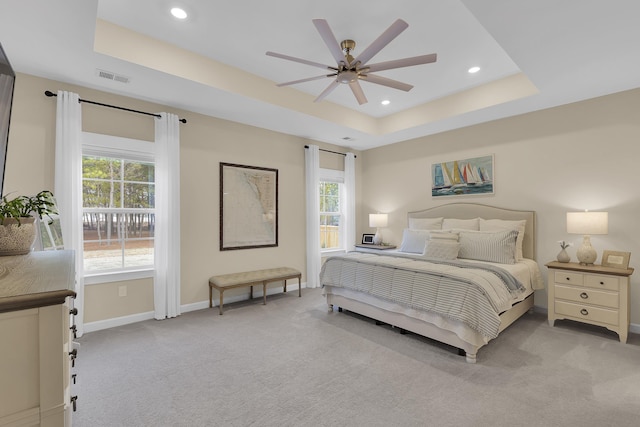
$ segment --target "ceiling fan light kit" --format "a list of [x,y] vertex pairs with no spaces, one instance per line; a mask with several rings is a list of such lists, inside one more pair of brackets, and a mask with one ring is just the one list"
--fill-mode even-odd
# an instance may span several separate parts
[[360,85],[360,80],[408,92],[414,86],[370,73],[374,72],[437,62],[437,53],[430,54],[367,65],[368,61],[372,58],[409,26],[405,21],[398,19],[363,51],[355,59],[351,54],[357,44],[354,40],[348,39],[338,43],[326,20],[322,19],[314,19],[313,23],[336,61],[337,66],[332,66],[286,55],[268,51],[266,55],[321,68],[330,71],[329,74],[276,84],[281,87],[327,78],[334,79],[331,83],[313,102],[318,102],[322,100],[341,84],[347,84],[360,105],[367,103],[367,99]]

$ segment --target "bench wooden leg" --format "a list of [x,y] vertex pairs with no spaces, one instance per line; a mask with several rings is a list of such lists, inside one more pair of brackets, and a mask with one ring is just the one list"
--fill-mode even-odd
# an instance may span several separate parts
[[212,287],[210,284],[209,289],[209,303],[210,301],[209,307],[211,308],[213,307],[212,302]]
[[223,292],[224,291],[220,290],[220,298],[219,311],[219,315],[222,315],[223,313]]
[[284,288],[283,292],[286,293],[287,291],[287,279],[284,279]]
[[267,291],[267,281],[263,281],[263,305],[266,305]]
[[301,297],[301,276],[302,275],[298,276],[299,288],[299,297]]
[[253,285],[251,285],[250,288],[250,298],[248,299],[252,300],[253,298]]

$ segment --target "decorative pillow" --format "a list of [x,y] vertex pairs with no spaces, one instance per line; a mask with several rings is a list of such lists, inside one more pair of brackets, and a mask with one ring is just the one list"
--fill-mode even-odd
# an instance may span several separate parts
[[439,230],[442,228],[443,217],[437,218],[408,218],[409,229],[416,230]]
[[498,232],[466,231],[461,231],[459,240],[460,246],[458,258],[470,259],[507,264],[514,264],[516,261],[516,242],[518,234],[517,230],[506,230]]
[[487,220],[480,217],[479,223],[480,231],[491,231],[514,230],[518,231],[518,235],[516,243],[516,260],[523,260],[523,241],[525,232],[526,220],[507,220],[495,219]]
[[426,242],[429,237],[429,231],[425,230],[418,230],[404,229],[403,234],[402,243],[399,250],[401,252],[417,253],[422,254],[424,251]]
[[474,230],[479,231],[479,218],[469,219],[466,220],[462,219],[456,219],[444,218],[442,225],[442,229],[445,230],[455,229]]
[[429,258],[452,260],[457,258],[460,246],[459,242],[447,240],[431,240],[427,242],[424,254],[424,257]]
[[457,242],[459,238],[459,233],[457,232],[441,230],[431,230],[429,233],[430,237],[428,238],[431,240],[444,240]]

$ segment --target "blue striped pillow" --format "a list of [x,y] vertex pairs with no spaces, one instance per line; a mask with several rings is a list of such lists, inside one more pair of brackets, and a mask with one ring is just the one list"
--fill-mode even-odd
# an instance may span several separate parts
[[518,234],[518,230],[508,230],[496,232],[489,232],[460,230],[460,235],[459,240],[460,246],[458,258],[470,259],[491,262],[506,264],[514,264],[516,261],[516,242]]

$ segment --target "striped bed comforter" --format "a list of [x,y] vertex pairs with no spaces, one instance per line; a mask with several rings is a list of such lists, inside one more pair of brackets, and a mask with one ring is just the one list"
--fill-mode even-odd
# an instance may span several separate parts
[[423,260],[366,253],[352,252],[342,256],[330,257],[323,265],[320,275],[320,285],[346,288],[366,293],[376,297],[415,309],[429,311],[461,322],[489,339],[497,337],[500,325],[499,314],[511,308],[515,295],[524,291],[524,287],[508,273],[504,271],[499,274],[494,266],[486,269],[474,262],[472,266],[463,261],[449,261],[442,263],[432,260]]

